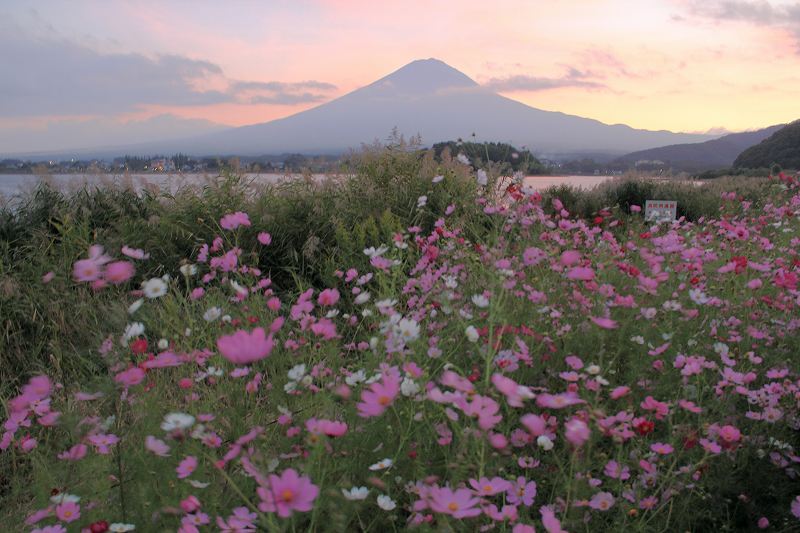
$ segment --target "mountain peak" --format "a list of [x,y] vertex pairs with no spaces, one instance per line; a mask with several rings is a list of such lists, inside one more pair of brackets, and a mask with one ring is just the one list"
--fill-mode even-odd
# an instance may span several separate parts
[[390,92],[395,94],[412,95],[427,95],[449,89],[456,89],[475,88],[479,86],[476,82],[463,73],[438,59],[430,58],[413,61],[364,88],[373,91]]

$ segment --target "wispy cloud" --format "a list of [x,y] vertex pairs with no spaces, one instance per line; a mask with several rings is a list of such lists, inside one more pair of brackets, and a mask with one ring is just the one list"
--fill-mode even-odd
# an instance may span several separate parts
[[127,113],[148,105],[173,106],[200,106],[224,103],[292,105],[323,100],[336,86],[329,83],[313,80],[292,83],[275,81],[269,82],[243,81],[227,78],[221,67],[213,62],[176,55],[162,55],[151,57],[135,53],[104,54],[86,46],[64,39],[52,40],[28,37],[21,34],[7,33],[0,36],[0,101],[0,117],[99,115]]
[[690,5],[690,12],[697,16],[724,21],[742,21],[761,26],[769,26],[789,31],[794,36],[799,54],[800,52],[800,2],[788,3],[780,3],[763,0],[695,0]]
[[601,83],[590,73],[573,68],[569,68],[563,76],[557,77],[544,77],[528,75],[516,75],[500,78],[492,78],[483,84],[484,87],[497,92],[534,92],[569,87],[592,89],[604,88],[605,84]]

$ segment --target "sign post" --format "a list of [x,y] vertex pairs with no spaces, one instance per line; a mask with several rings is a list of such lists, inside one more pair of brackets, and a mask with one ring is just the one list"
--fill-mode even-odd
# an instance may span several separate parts
[[666,220],[669,221],[674,221],[677,217],[677,201],[663,200],[646,200],[645,211],[645,220],[658,222]]

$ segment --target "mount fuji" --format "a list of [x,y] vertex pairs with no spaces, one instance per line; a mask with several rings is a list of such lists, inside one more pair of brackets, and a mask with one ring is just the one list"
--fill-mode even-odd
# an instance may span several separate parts
[[96,149],[91,152],[139,155],[181,152],[193,155],[236,155],[249,156],[286,153],[333,154],[386,138],[395,129],[407,137],[419,134],[424,145],[463,138],[478,141],[506,142],[529,149],[536,154],[602,153],[615,156],[666,145],[708,141],[716,136],[635,129],[621,124],[609,125],[593,119],[538,109],[492,92],[456,69],[439,60],[431,58],[412,62],[375,82],[311,109],[269,122],[233,128],[175,140]]

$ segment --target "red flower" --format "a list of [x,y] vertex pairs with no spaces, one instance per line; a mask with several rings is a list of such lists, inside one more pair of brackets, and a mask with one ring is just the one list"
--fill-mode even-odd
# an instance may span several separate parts
[[146,339],[139,338],[130,343],[130,347],[133,353],[137,354],[141,354],[147,351],[148,344]]
[[604,222],[604,218],[601,216],[597,216],[593,219],[593,223],[596,225],[599,225],[603,223]]
[[651,237],[651,233],[649,232],[642,232],[644,233],[640,233],[639,237],[643,239],[648,239]]
[[90,524],[89,529],[90,533],[104,533],[109,530],[109,526],[108,522],[104,520],[100,520]]
[[655,426],[654,422],[647,420],[643,420],[636,425],[635,428],[638,434],[642,436],[645,436],[653,431]]

